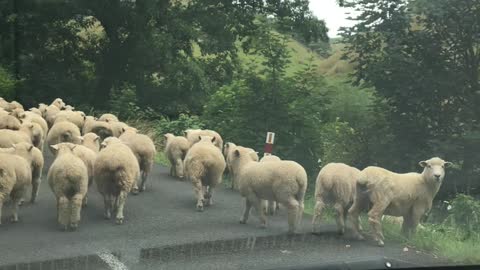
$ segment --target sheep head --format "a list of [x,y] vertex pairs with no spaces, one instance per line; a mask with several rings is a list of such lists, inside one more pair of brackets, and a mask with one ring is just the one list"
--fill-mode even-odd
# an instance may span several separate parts
[[424,168],[422,174],[426,180],[433,181],[437,183],[441,183],[445,175],[445,167],[449,167],[453,164],[451,162],[445,161],[440,158],[436,157],[431,158],[431,159],[419,162],[419,165]]

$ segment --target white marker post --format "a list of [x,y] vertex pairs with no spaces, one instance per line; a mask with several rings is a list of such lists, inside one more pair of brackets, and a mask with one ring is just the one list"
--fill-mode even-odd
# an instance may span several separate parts
[[273,147],[275,135],[275,133],[271,132],[267,132],[266,141],[264,149],[264,156],[267,156],[272,154]]

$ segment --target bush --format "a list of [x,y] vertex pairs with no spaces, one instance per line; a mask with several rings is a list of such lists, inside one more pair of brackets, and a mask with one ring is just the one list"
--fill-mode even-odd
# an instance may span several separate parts
[[174,120],[172,120],[167,117],[163,117],[156,123],[156,127],[159,133],[162,134],[168,133],[172,133],[176,135],[183,135],[184,130],[189,129],[201,129],[205,127],[205,126],[200,120],[198,116],[185,114],[180,114],[178,118]]
[[1,67],[0,68],[0,96],[9,101],[15,97],[15,90],[16,82],[12,75],[5,69]]
[[449,213],[447,217],[443,223],[451,227],[458,228],[465,234],[465,238],[469,238],[473,232],[477,232],[480,231],[480,201],[479,201],[472,197],[464,194],[458,194],[454,199],[449,202],[449,206],[447,208]]

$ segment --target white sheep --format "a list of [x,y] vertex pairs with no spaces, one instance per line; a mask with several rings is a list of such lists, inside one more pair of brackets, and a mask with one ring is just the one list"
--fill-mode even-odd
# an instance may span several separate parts
[[165,154],[171,164],[170,169],[170,175],[175,177],[179,177],[181,180],[184,176],[184,171],[183,162],[190,145],[188,141],[185,137],[181,136],[176,136],[170,133],[164,134],[165,140]]
[[98,154],[94,166],[94,181],[96,182],[98,190],[104,198],[105,210],[104,214],[106,219],[110,219],[113,211],[116,211],[116,224],[122,224],[124,219],[123,211],[127,196],[134,186],[140,172],[139,166],[135,156],[129,147],[117,138],[113,137],[108,137],[102,143],[102,149]]
[[111,122],[106,122],[110,125],[112,132],[113,136],[119,138],[123,133],[123,132],[131,127],[129,126],[125,123],[117,121],[109,121]]
[[135,184],[134,193],[137,193],[138,186],[141,192],[145,191],[147,179],[152,169],[153,164],[156,153],[156,149],[154,144],[151,138],[143,134],[139,134],[137,129],[133,128],[126,128],[122,134],[119,139],[127,145],[132,151],[135,155],[138,161],[141,175],[141,181],[140,185],[136,185]]
[[361,211],[366,210],[369,204],[371,205],[368,214],[368,219],[373,231],[373,237],[376,243],[380,246],[384,246],[384,237],[382,231],[381,219],[383,215],[398,216],[403,216],[402,232],[407,236],[414,232],[422,216],[431,209],[432,202],[442,183],[445,173],[445,168],[452,164],[437,157],[428,160],[419,162],[419,165],[424,168],[422,173],[407,173],[403,174],[395,173],[379,167],[371,166],[364,169],[360,174],[357,182],[355,199],[353,205],[348,211],[349,217],[352,223],[355,237],[359,239],[364,239],[360,233],[361,229],[359,226],[359,215]]
[[219,133],[215,131],[206,129],[207,130],[197,129],[187,129],[184,133],[185,136],[190,143],[192,145],[197,142],[199,141],[200,136],[208,136],[215,137],[215,143],[214,141],[215,146],[219,148],[221,152],[223,147],[223,142],[222,138]]
[[101,115],[98,120],[100,121],[111,122],[119,122],[119,121],[118,117],[113,114],[107,113],[102,115]]
[[2,115],[4,116],[0,116],[0,129],[6,129],[15,130],[19,130],[21,125],[21,122],[15,116],[11,115]]
[[41,126],[44,136],[45,137],[47,136],[48,132],[48,125],[46,121],[40,116],[34,113],[28,111],[24,113],[25,115],[25,117],[21,119],[24,120],[29,121],[35,123],[36,123]]
[[213,204],[212,197],[214,188],[221,183],[224,170],[225,170],[226,164],[221,151],[214,145],[216,138],[208,136],[201,136],[199,139],[200,141],[194,144],[187,153],[184,162],[185,177],[192,182],[197,201],[196,207],[198,211],[203,211],[204,206],[209,206]]
[[[279,203],[278,203],[275,201],[267,201],[263,202],[265,203],[264,207],[267,214],[268,215],[274,215],[279,208]],[[278,161],[282,160],[277,156],[273,155],[264,155],[260,160],[260,162],[271,162]]]
[[[32,181],[32,171],[31,173],[30,165],[27,160],[17,155],[6,153],[0,153],[0,167],[3,168],[3,174],[0,181],[0,204],[3,204],[9,195],[11,201],[12,213],[11,222],[18,222],[18,209],[21,202],[25,197],[26,192]],[[0,218],[1,216],[1,207],[0,208]]]
[[239,190],[242,197],[245,197],[245,210],[239,222],[245,224],[248,219],[252,205],[259,215],[261,226],[266,228],[266,217],[262,207],[262,200],[275,200],[285,206],[288,210],[287,215],[288,215],[289,233],[294,233],[302,218],[304,206],[304,198],[307,186],[307,175],[305,169],[300,165],[293,161],[259,162],[255,161],[257,154],[251,150],[239,147],[236,147],[233,153],[232,167],[239,182]]
[[64,109],[66,105],[64,101],[60,98],[56,98],[51,104],[50,106],[54,106],[58,108],[59,109]]
[[31,123],[23,123],[19,131],[10,130],[6,129],[0,130],[0,147],[2,147],[6,148],[11,147],[12,144],[23,142],[32,143],[32,139],[35,135],[34,133],[35,125]]
[[67,230],[68,226],[72,230],[76,230],[80,221],[82,204],[83,200],[86,195],[88,187],[88,170],[84,163],[81,159],[74,155],[73,151],[78,145],[66,143],[60,143],[50,146],[55,152],[56,157],[49,169],[47,177],[49,185],[57,200],[57,219],[61,229]]
[[42,113],[42,112],[39,108],[33,107],[29,109],[30,112],[40,116],[44,115]]
[[336,212],[336,220],[338,232],[344,235],[345,229],[346,214],[354,199],[355,193],[356,182],[361,171],[343,163],[329,163],[322,168],[319,173],[316,180],[315,195],[316,202],[312,222],[312,231],[316,232],[316,224],[321,216],[323,210],[326,204],[332,204]]
[[100,149],[100,138],[97,134],[93,133],[89,132],[91,133],[87,133],[84,135],[79,137],[81,144],[82,145],[90,149],[96,153],[98,153]]
[[226,163],[226,168],[225,172],[228,173],[231,181],[231,189],[235,189],[236,187],[235,188],[234,176],[231,167],[231,159],[230,155],[233,151],[236,146],[237,145],[231,142],[226,142],[223,148],[224,159],[225,157]]
[[84,125],[86,117],[85,113],[81,111],[61,111],[57,113],[55,117],[55,121],[57,121],[57,119],[64,117],[70,122],[71,122],[79,127],[79,129],[82,129]]
[[76,108],[70,105],[66,105],[64,108],[65,111],[74,111],[75,109]]
[[30,201],[33,204],[36,200],[41,182],[41,177],[44,165],[44,158],[41,151],[36,147],[29,143],[21,142],[22,143],[13,144],[11,148],[2,148],[0,151],[6,153],[15,154],[25,159],[29,163],[31,171],[32,180],[32,187]]
[[57,144],[64,142],[70,142],[76,144],[80,144],[80,131],[78,127],[74,124],[68,121],[62,121],[60,122],[56,122],[51,128],[47,136],[47,143],[49,146]]
[[38,107],[38,109],[40,112],[42,117],[45,117],[45,114],[48,107],[49,106],[43,103],[40,103]]
[[61,111],[57,106],[51,105],[46,108],[45,107],[44,118],[47,123],[49,128],[51,128],[53,125],[56,119],[56,115]]

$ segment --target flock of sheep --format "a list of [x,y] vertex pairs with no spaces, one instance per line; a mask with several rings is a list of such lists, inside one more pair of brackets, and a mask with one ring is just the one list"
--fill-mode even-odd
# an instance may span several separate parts
[[[76,110],[58,98],[50,105],[41,104],[27,111],[17,102],[8,102],[0,97],[0,216],[4,202],[11,200],[13,222],[18,221],[18,209],[31,185],[31,203],[36,201],[44,163],[43,146],[45,141],[55,158],[48,171],[48,181],[57,201],[57,219],[61,228],[75,230],[78,226],[81,210],[87,203],[87,192],[93,181],[104,200],[105,217],[110,219],[113,214],[118,225],[123,223],[123,208],[128,194],[145,190],[147,178],[152,167],[156,151],[153,141],[133,128],[122,122],[113,114],[105,114],[97,119]],[[237,145],[231,142],[224,144],[221,135],[212,130],[188,129],[182,137],[165,133],[165,153],[171,164],[170,172],[172,176],[192,182],[196,199],[196,209],[200,211],[213,204],[214,189],[222,182],[224,172],[228,172],[232,181],[232,189],[237,189],[245,200],[245,209],[239,223],[246,224],[252,207],[256,209],[262,227],[266,227],[266,216],[275,214],[281,204],[287,211],[289,233],[294,233],[299,225],[304,211],[304,199],[307,188],[307,173],[301,165],[293,161],[283,160],[273,155],[266,155],[261,159],[253,149]],[[353,226],[354,237],[363,239],[358,214],[368,209],[368,220],[372,228],[374,239],[379,246],[384,246],[381,222],[383,215],[403,217],[402,232],[408,235],[414,231],[423,215],[428,212],[444,178],[445,170],[451,163],[435,157],[419,163],[424,169],[422,173],[398,174],[379,167],[370,166],[361,171],[343,163],[330,163],[323,167],[317,176],[315,192],[316,203],[312,223],[313,232],[326,204],[332,204],[337,214],[336,220],[339,233],[344,234],[347,217]]]
[[10,199],[12,214],[11,221],[18,222],[18,208],[23,201],[27,190],[31,187],[30,203],[34,203],[37,196],[44,164],[43,147],[45,141],[55,158],[48,171],[48,183],[57,200],[57,220],[61,228],[74,230],[78,227],[82,207],[87,205],[87,191],[95,180],[97,189],[104,198],[105,210],[104,216],[110,219],[113,214],[118,225],[123,223],[123,210],[128,193],[135,193],[145,190],[147,177],[151,170],[156,152],[154,143],[148,136],[138,133],[138,130],[120,121],[113,114],[104,114],[98,119],[88,116],[63,102],[60,98],[55,99],[51,105],[40,104],[38,108],[32,108],[26,112],[19,102],[8,102],[0,97],[0,217],[3,204]]

